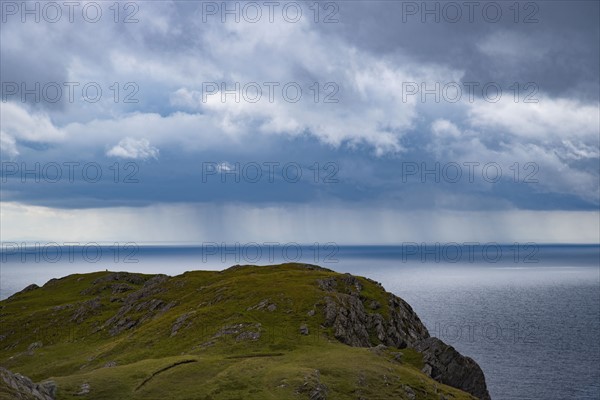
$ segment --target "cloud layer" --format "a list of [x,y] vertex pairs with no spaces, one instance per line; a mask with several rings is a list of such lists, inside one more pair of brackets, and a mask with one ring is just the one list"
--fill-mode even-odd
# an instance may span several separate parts
[[[285,3],[270,16],[266,8],[256,22],[242,11],[239,20],[206,7],[207,2],[166,2],[138,3],[133,24],[122,21],[129,12],[124,2],[116,23],[107,5],[99,22],[91,23],[76,13],[74,23],[63,17],[58,23],[21,21],[20,15],[2,15],[2,71],[1,150],[3,165],[2,199],[17,204],[73,209],[152,206],[245,204],[249,208],[293,203],[303,207],[334,204],[402,210],[517,212],[528,210],[565,212],[597,210],[600,203],[599,178],[598,20],[597,2],[541,2],[539,12],[515,14],[506,6],[499,21],[492,22],[477,10],[470,22],[464,13],[456,24],[441,13],[438,19],[411,13],[399,2],[342,2],[315,10],[311,2],[300,2],[302,15],[281,13]],[[299,164],[305,176],[295,185],[280,177],[272,184],[223,184],[219,178],[205,182],[202,169],[205,162],[228,166],[275,162]],[[96,186],[78,176],[67,185],[23,183],[21,171],[53,163],[96,163],[106,170]],[[479,169],[474,181],[449,182],[443,168],[453,165],[485,167],[494,164],[502,169],[502,178],[492,183]],[[113,172],[135,161],[136,185],[116,185]],[[333,172],[339,183],[323,185],[323,176]],[[432,231],[443,234],[443,223],[430,221]],[[438,166],[440,170],[422,179],[422,170]],[[227,7],[245,9],[247,3],[230,2]],[[37,43],[33,53],[28,43]],[[538,22],[524,21],[528,15]]]

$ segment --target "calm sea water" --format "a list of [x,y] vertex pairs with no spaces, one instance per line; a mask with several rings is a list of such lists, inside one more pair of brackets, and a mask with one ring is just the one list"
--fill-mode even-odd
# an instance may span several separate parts
[[38,247],[25,248],[3,245],[1,254],[0,298],[5,298],[31,283],[43,284],[49,279],[75,273],[96,271],[105,269],[176,275],[188,270],[225,268],[235,264],[268,264],[286,261],[300,261],[317,264],[335,270],[369,277],[382,283],[386,289],[400,296],[411,304],[433,335],[456,347],[460,352],[475,359],[484,370],[493,399],[600,399],[600,246],[544,246],[532,245],[442,246],[413,244],[401,246],[360,246],[338,247],[333,245],[305,246],[223,246],[212,244],[203,246],[138,246]]

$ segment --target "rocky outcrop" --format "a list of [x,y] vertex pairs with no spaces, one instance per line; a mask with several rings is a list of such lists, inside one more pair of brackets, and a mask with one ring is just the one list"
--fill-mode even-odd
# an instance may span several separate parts
[[[174,302],[168,302],[157,298],[147,299],[153,297],[167,290],[163,284],[169,279],[166,275],[156,275],[146,281],[141,289],[132,292],[123,299],[123,305],[116,314],[107,320],[102,328],[108,328],[111,335],[115,336],[126,330],[133,328],[158,315],[166,312],[177,304]],[[133,283],[131,279],[137,279],[129,277],[128,282]],[[113,280],[118,280],[113,275]]]
[[72,316],[71,321],[74,322],[80,323],[89,317],[98,313],[99,310],[102,306],[100,297],[95,297],[97,298],[92,299],[82,302],[78,308]]
[[423,372],[439,382],[458,388],[477,397],[482,400],[489,400],[490,396],[487,389],[485,379],[483,372],[477,363],[472,359],[462,355],[451,346],[447,345],[438,338],[431,337],[415,344],[414,348],[422,354],[424,365]]
[[458,353],[453,347],[447,345],[437,338],[432,338],[424,325],[409,304],[395,295],[388,293],[387,309],[385,313],[381,304],[362,295],[363,287],[359,279],[351,275],[347,274],[340,278],[333,277],[316,281],[319,288],[325,292],[323,312],[325,321],[323,326],[332,328],[335,338],[348,345],[355,347],[393,346],[400,349],[410,347],[422,353],[425,365],[423,372],[439,382],[461,389],[483,400],[490,399],[482,370],[475,361]]
[[28,378],[20,374],[12,372],[4,368],[0,367],[0,393],[3,400],[54,400],[56,397],[56,386],[53,381],[49,381],[39,384],[34,383]]
[[318,286],[329,294],[324,298],[325,304],[324,310],[325,320],[325,326],[333,328],[335,337],[343,343],[356,347],[370,347],[379,344],[404,348],[428,337],[429,333],[416,314],[408,304],[396,296],[389,294],[388,307],[388,315],[384,316],[379,310],[382,306],[373,299],[369,300],[361,296],[362,286],[359,279],[351,275],[344,275],[339,282],[334,277],[318,281]]
[[247,311],[258,310],[266,310],[270,312],[272,312],[276,310],[277,309],[277,305],[273,303],[270,302],[270,299],[265,299],[255,305],[247,308]]
[[[171,329],[171,337],[175,336],[178,333],[179,329],[183,327],[189,317],[195,314],[195,312],[190,312],[182,315],[177,318]],[[192,324],[188,322],[187,326],[189,327]]]
[[114,272],[101,277],[94,280],[91,284],[96,285],[101,283],[120,282],[125,282],[136,285],[141,285],[146,282],[147,278],[141,275],[133,273],[123,272]]
[[305,376],[304,381],[302,385],[296,389],[296,393],[301,395],[303,394],[307,395],[308,399],[313,400],[326,400],[328,393],[328,387],[320,381],[320,370],[314,370],[313,372]]
[[97,295],[108,289],[112,290],[112,294],[116,294],[132,290],[136,287],[131,285],[144,285],[148,278],[139,274],[123,272],[113,272],[96,279],[92,282],[92,286],[85,289],[80,293],[83,295]]

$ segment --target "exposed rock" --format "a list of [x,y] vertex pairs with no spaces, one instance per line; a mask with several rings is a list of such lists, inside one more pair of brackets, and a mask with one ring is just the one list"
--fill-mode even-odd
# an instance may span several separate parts
[[374,353],[378,355],[382,355],[385,351],[387,348],[388,347],[382,344],[380,344],[378,345],[369,349],[369,350]]
[[308,335],[309,333],[309,329],[307,325],[306,324],[302,324],[299,330],[301,335]]
[[213,339],[221,337],[227,335],[236,335],[236,341],[247,341],[249,340],[254,341],[258,340],[261,336],[262,325],[259,323],[252,324],[250,323],[237,323],[239,324],[229,325],[225,326],[218,331],[214,336],[213,334]]
[[355,295],[357,295],[362,291],[363,287],[358,278],[348,273],[347,273],[341,278],[342,282],[346,285],[346,287],[350,289],[350,294]]
[[72,304],[63,304],[65,305],[60,305],[52,307],[52,310],[55,312],[61,311],[66,309],[70,309],[74,307],[74,305]]
[[348,345],[356,347],[371,347],[368,330],[369,319],[365,312],[361,301],[357,297],[345,295],[338,295],[337,301],[330,297],[325,298],[326,304],[324,309],[325,317],[325,327],[333,327],[335,338]]
[[113,337],[114,336],[126,330],[128,330],[134,327],[138,324],[138,321],[130,318],[128,317],[124,317],[126,318],[121,318],[115,321],[113,324],[112,328],[110,329],[110,333]]
[[317,265],[311,264],[298,264],[299,267],[304,268],[309,270],[326,271],[333,271],[331,270]]
[[331,292],[335,290],[337,286],[337,281],[335,277],[329,277],[331,278],[322,279],[318,279],[317,282],[320,288],[325,291]]
[[308,311],[307,314],[310,318],[311,317],[315,315],[315,311],[316,310],[312,309]]
[[369,304],[369,308],[373,310],[377,310],[377,309],[381,308],[381,304],[375,300],[372,300]]
[[114,361],[110,361],[106,363],[105,362],[104,368],[110,368],[118,366],[116,365],[118,364]]
[[125,272],[113,272],[101,277],[96,279],[91,283],[94,285],[101,283],[105,283],[117,281],[125,282],[130,283],[136,285],[141,285],[145,283],[146,279],[142,276],[138,274],[131,273]]
[[316,370],[310,374],[305,377],[304,382],[301,386],[297,388],[296,392],[299,394],[306,394],[308,399],[313,400],[327,400],[328,387],[320,381],[320,371]]
[[128,284],[122,283],[118,283],[120,284],[116,284],[112,285],[112,294],[116,294],[126,292],[134,289],[134,287]]
[[359,296],[342,294],[338,293],[335,299],[331,297],[326,297],[324,310],[325,318],[325,327],[334,327],[334,336],[343,343],[357,347],[372,347],[379,343],[372,343],[371,333],[383,344],[400,348],[404,348],[420,340],[429,337],[428,331],[409,305],[395,296],[390,294],[389,309],[390,315],[387,320],[380,314],[372,314],[366,312],[364,305]]
[[141,285],[147,283],[147,278],[141,275],[132,273],[122,272],[113,272],[94,280],[91,286],[81,291],[81,295],[95,295],[99,294],[105,290],[111,290],[113,294],[121,293],[135,289],[134,285]]
[[272,312],[277,309],[277,305],[273,303],[270,303],[270,299],[265,299],[253,306],[247,308],[247,311],[258,310],[269,310],[267,311]]
[[32,352],[37,349],[43,347],[43,343],[39,341],[31,343],[28,347],[28,352]]
[[269,299],[264,299],[257,304],[253,306],[247,308],[247,311],[258,310],[262,310],[268,305]]
[[174,324],[173,324],[171,332],[171,337],[175,336],[180,328],[184,325],[186,321],[189,316],[195,314],[194,312],[189,312],[191,313],[186,313],[178,317]]
[[72,317],[70,321],[80,323],[90,316],[96,313],[96,311],[102,306],[100,297],[96,297],[96,298],[83,302],[75,312]]
[[236,341],[240,342],[241,341],[246,341],[251,340],[249,341],[254,341],[258,340],[261,336],[261,332],[259,331],[253,332],[255,331],[246,331],[241,333],[236,337]]
[[39,383],[39,386],[45,390],[49,395],[52,399],[56,398],[57,392],[57,386],[55,382],[51,380],[47,381],[46,381]]
[[89,394],[90,390],[90,386],[89,383],[83,383],[80,387],[80,391],[75,395],[82,396]]
[[[332,327],[335,338],[348,345],[356,347],[371,347],[373,351],[381,351],[382,345],[400,348],[413,347],[423,354],[425,364],[423,372],[439,382],[458,388],[485,400],[489,399],[483,372],[475,361],[458,353],[455,349],[436,338],[430,338],[429,333],[410,305],[395,295],[389,294],[388,307],[389,313],[387,317],[379,313],[368,312],[365,303],[369,304],[369,310],[375,310],[381,308],[380,304],[373,300],[368,300],[361,296],[362,286],[359,279],[350,275],[346,275],[337,280],[333,277],[316,281],[320,288],[327,293],[324,309],[324,327]],[[401,362],[402,353],[394,355],[394,361]]]
[[414,391],[410,386],[404,385],[403,388],[406,394],[407,399],[412,400],[416,399],[416,395]]
[[482,400],[489,400],[490,396],[487,389],[485,379],[483,372],[477,363],[470,358],[462,355],[456,351],[453,347],[446,344],[437,338],[430,337],[415,344],[414,348],[418,351],[422,353],[425,366],[422,371],[439,382],[458,388],[473,395]]
[[103,327],[109,327],[109,333],[114,336],[124,331],[132,328],[156,316],[164,313],[176,305],[175,301],[167,304],[164,300],[154,298],[150,300],[143,300],[168,290],[162,284],[169,278],[165,275],[156,275],[145,282],[142,288],[129,294],[123,299],[123,305],[115,315],[110,318],[104,323]]
[[40,384],[33,383],[30,379],[20,374],[12,372],[0,366],[0,392],[4,394],[3,400],[54,400],[56,395],[56,386],[54,382],[50,381]]
[[150,287],[157,286],[167,281],[170,278],[166,275],[162,274],[159,274],[155,275],[144,283],[144,287]]

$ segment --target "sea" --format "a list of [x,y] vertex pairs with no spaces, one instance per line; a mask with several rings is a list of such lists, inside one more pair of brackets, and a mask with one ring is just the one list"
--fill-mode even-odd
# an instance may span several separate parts
[[600,399],[600,245],[474,244],[406,243],[395,246],[339,246],[333,243],[304,245],[294,243],[278,244],[267,243],[233,244],[213,243],[191,244],[107,244],[89,243],[84,245],[54,244],[50,245],[3,243],[0,252],[0,299],[4,299],[32,283],[42,285],[49,280],[71,274],[105,270],[175,275],[192,270],[221,270],[236,264],[265,265],[286,262],[313,263],[336,271],[368,277],[377,281],[410,304],[432,334],[478,362],[485,374],[489,391],[494,400],[539,399]]

